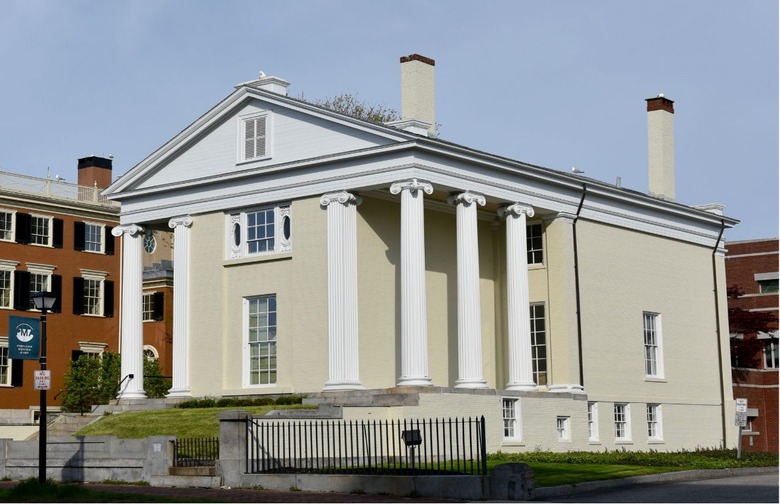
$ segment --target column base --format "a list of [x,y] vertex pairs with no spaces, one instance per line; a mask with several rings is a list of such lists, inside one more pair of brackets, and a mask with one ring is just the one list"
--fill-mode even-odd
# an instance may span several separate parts
[[557,384],[549,386],[549,392],[568,393],[585,393],[584,386],[577,384]]
[[132,399],[148,399],[144,391],[123,391],[118,394],[116,398],[117,400]]
[[332,391],[355,390],[361,390],[365,389],[365,388],[360,381],[345,381],[341,382],[327,382],[322,390],[325,391]]
[[516,391],[533,391],[537,390],[537,385],[533,382],[517,382],[515,383],[509,383],[505,386],[505,390]]
[[188,388],[171,388],[166,395],[167,398],[191,398],[192,396],[191,390]]
[[431,378],[427,377],[416,377],[418,378],[411,377],[406,378],[399,378],[396,385],[397,387],[418,386],[433,386]]
[[457,379],[454,388],[480,389],[488,388],[486,381],[483,379]]

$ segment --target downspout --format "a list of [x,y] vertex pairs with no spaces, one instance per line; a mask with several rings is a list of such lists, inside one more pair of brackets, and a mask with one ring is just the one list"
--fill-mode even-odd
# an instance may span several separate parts
[[572,224],[573,238],[574,269],[575,271],[575,296],[577,323],[578,361],[579,359],[579,385],[584,388],[583,351],[582,348],[582,321],[581,314],[579,270],[578,261],[577,229],[576,225],[580,215],[586,195],[587,189],[586,184],[582,184],[582,196],[580,201]]
[[[725,221],[721,218],[721,227],[719,235],[715,243],[712,254],[713,281],[714,289],[715,312],[716,320],[716,331],[719,369],[720,389],[722,412],[722,424],[723,448],[726,449],[726,436],[727,434],[725,393],[724,384],[723,355],[721,341],[719,301],[719,294],[716,256],[725,228]],[[741,436],[741,427],[739,435]]]

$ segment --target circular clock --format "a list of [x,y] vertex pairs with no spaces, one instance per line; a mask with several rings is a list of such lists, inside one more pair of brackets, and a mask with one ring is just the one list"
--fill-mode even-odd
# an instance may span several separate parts
[[149,235],[145,236],[143,243],[143,247],[146,252],[150,254],[154,252],[156,248],[156,240],[154,235]]

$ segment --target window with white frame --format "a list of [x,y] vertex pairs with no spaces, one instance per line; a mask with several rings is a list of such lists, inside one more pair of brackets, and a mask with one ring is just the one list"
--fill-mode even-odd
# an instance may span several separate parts
[[85,355],[90,358],[101,358],[107,347],[106,343],[91,342],[85,341],[79,341],[79,349],[80,355]]
[[514,440],[516,441],[521,439],[520,412],[520,403],[518,398],[502,398],[502,405],[503,429],[503,438],[506,440]]
[[51,223],[52,217],[44,216],[31,215],[30,220],[30,243],[34,244],[50,246],[51,244],[51,230],[52,228]]
[[645,373],[647,377],[662,378],[663,374],[661,339],[661,317],[659,313],[643,312],[643,319],[644,348],[645,362]]
[[533,376],[534,380],[537,385],[547,385],[547,372],[546,339],[545,306],[543,303],[535,303],[530,305],[530,312],[532,363]]
[[780,368],[780,362],[778,348],[778,337],[775,337],[764,340],[764,369],[776,369]]
[[108,317],[113,315],[113,282],[106,280],[108,273],[100,271],[81,269],[82,276],[73,278],[74,285],[73,310],[74,314],[93,316],[104,316]]
[[[37,292],[50,291],[50,283],[51,273],[47,272],[41,272],[30,270],[30,288],[29,292],[32,294]],[[29,309],[34,311],[35,307],[34,302],[30,298],[29,303]]]
[[0,308],[13,308],[13,304],[14,300],[13,296],[14,278],[14,273],[19,262],[15,261],[4,260],[0,259]]
[[631,439],[630,424],[630,405],[623,403],[614,403],[614,417],[615,439],[617,441],[628,441]]
[[84,278],[84,284],[83,295],[84,309],[83,314],[90,315],[102,315],[102,279],[98,279]]
[[274,385],[277,381],[277,308],[276,295],[267,295],[244,298],[245,323],[245,372],[246,384],[250,386],[263,385]]
[[544,260],[543,255],[542,224],[527,224],[526,229],[527,255],[527,264],[542,264]]
[[15,212],[8,210],[0,210],[0,240],[7,241],[14,241],[15,237],[14,236],[15,219],[14,218]]
[[660,440],[664,437],[662,435],[661,412],[661,406],[658,404],[646,404],[647,424],[647,428],[648,438],[651,440]]
[[270,206],[228,214],[226,227],[227,253],[227,258],[237,258],[290,251],[292,247],[291,238],[291,208],[289,204]]
[[90,252],[103,253],[103,247],[104,225],[99,224],[85,223],[84,228],[84,250]]
[[558,441],[571,441],[570,424],[570,417],[564,416],[557,416],[556,419],[556,425],[557,437]]
[[243,116],[239,118],[240,124],[240,135],[239,162],[244,162],[269,158],[270,156],[270,146],[269,137],[271,117],[270,113],[266,111],[248,116]]
[[11,360],[9,357],[8,338],[0,338],[0,386],[11,386]]
[[143,345],[143,354],[146,360],[155,361],[159,359],[159,353],[156,348],[150,345]]
[[598,403],[594,402],[589,402],[587,407],[588,425],[588,432],[590,441],[596,441],[599,439],[598,430]]

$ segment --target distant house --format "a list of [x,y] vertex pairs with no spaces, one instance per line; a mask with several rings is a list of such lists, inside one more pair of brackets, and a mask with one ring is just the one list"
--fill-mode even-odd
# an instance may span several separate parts
[[780,366],[780,350],[778,340],[778,238],[731,242],[727,243],[726,272],[728,286],[738,288],[738,296],[729,298],[729,312],[746,311],[748,317],[757,314],[769,315],[768,326],[765,331],[742,332],[737,321],[732,321],[732,361],[734,381],[733,388],[734,398],[747,398],[748,410],[748,425],[742,430],[743,448],[747,450],[778,452],[778,370]]
[[286,96],[287,81],[267,76],[238,85],[233,92],[111,185],[105,194],[122,204],[121,223],[113,233],[123,237],[122,318],[122,374],[134,376],[124,384],[119,401],[143,400],[142,247],[147,230],[174,230],[172,398],[300,394],[342,406],[344,418],[413,418],[460,415],[485,415],[489,450],[653,449],[666,450],[735,444],[722,232],[738,223],[711,207],[693,207],[674,202],[673,102],[663,96],[647,99],[650,194],[490,154],[430,136],[434,123],[434,60],[417,55],[401,58],[402,120],[383,125],[363,121]]
[[99,355],[108,350],[118,352],[120,255],[111,231],[119,222],[119,205],[104,198],[100,192],[111,183],[112,159],[90,156],[78,160],[78,183],[70,183],[61,178],[39,178],[0,171],[0,311],[5,316],[0,317],[0,425],[31,424],[38,419],[40,391],[33,388],[33,371],[40,368],[37,360],[13,360],[9,353],[9,317],[16,315],[39,319],[40,313],[32,306],[30,294],[40,291],[52,291],[58,299],[48,319],[48,338],[47,366],[53,376],[49,398],[51,410],[57,410],[69,361],[83,354]]

